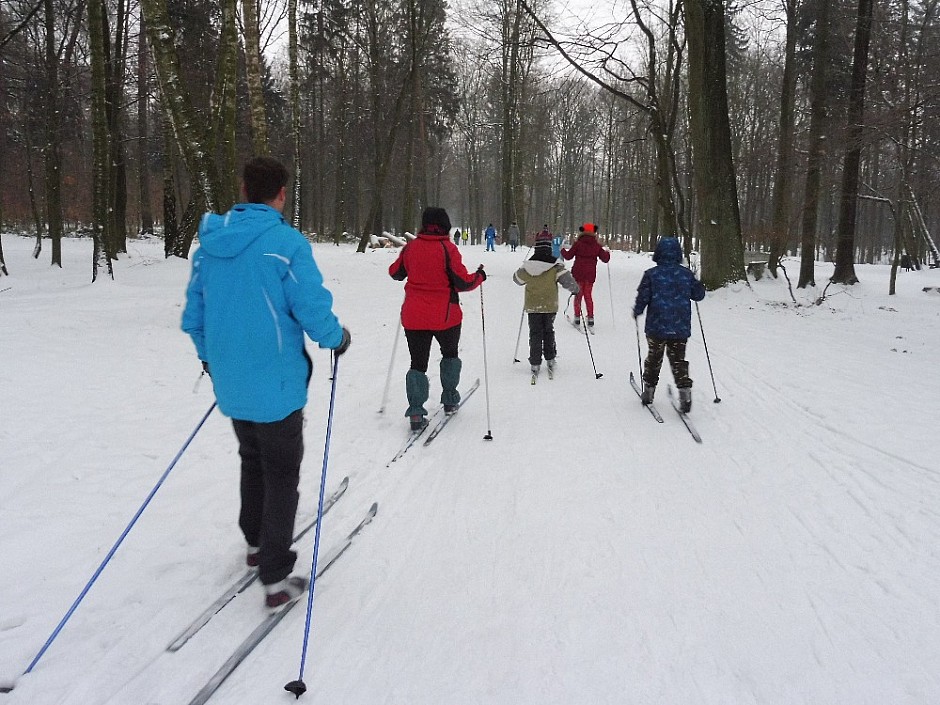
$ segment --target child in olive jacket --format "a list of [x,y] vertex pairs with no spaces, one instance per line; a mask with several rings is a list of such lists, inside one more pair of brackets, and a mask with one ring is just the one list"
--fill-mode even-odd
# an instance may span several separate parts
[[528,313],[529,333],[529,360],[533,375],[537,375],[544,355],[550,375],[554,372],[554,365],[556,354],[556,345],[554,327],[554,320],[558,310],[558,285],[560,284],[574,294],[578,293],[579,287],[569,271],[553,256],[551,240],[539,238],[535,243],[533,256],[515,272],[513,279],[517,284],[525,286],[524,310]]

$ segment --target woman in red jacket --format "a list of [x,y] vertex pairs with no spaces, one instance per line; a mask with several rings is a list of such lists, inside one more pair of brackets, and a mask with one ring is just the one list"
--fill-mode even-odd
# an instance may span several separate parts
[[432,340],[436,339],[441,348],[440,376],[442,387],[441,401],[447,414],[455,413],[460,401],[458,387],[462,362],[458,356],[462,315],[457,293],[473,290],[486,279],[482,264],[472,275],[467,271],[457,248],[450,239],[451,226],[448,214],[443,208],[428,207],[422,215],[422,225],[417,237],[406,245],[389,269],[390,276],[399,281],[407,279],[401,317],[411,357],[411,368],[406,375],[406,391],[409,405],[405,415],[409,418],[412,431],[419,431],[426,426],[428,412],[424,405],[429,396],[429,381],[427,375]]
[[594,283],[596,279],[596,268],[598,259],[606,263],[610,261],[610,252],[601,246],[596,237],[597,227],[595,223],[586,223],[578,228],[581,233],[574,244],[570,249],[562,249],[561,254],[565,260],[576,259],[572,268],[572,274],[580,288],[580,293],[576,295],[574,305],[575,316],[574,321],[575,325],[580,325],[581,309],[583,299],[587,310],[587,326],[594,326],[594,305],[592,293]]

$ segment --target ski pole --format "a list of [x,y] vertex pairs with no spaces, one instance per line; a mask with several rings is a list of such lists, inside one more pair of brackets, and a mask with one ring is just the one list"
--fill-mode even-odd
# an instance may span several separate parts
[[587,329],[587,325],[583,325],[583,330],[589,352],[594,370],[595,375],[595,379],[600,379],[603,375],[602,373],[598,373],[594,359],[592,348],[590,342],[590,338]]
[[216,406],[216,402],[213,403],[186,440],[169,465],[150,492],[131,520],[83,589],[25,671],[24,675],[30,673],[53,642],[76,610],[113,556],[153,498],[207,419]]
[[638,321],[635,316],[634,319],[636,330],[637,350],[640,376],[642,377],[643,369],[643,365],[642,361],[640,341],[639,326]]
[[493,440],[491,429],[490,410],[490,401],[488,379],[487,350],[486,342],[483,288],[482,283],[480,287],[481,311],[482,339],[483,345],[484,373],[484,380],[486,400],[487,422],[487,432],[484,436],[484,440]]
[[523,301],[523,306],[520,318],[519,329],[518,328],[516,347],[515,346],[514,358],[513,362],[516,363],[521,362],[518,358],[518,352],[521,339],[521,335],[523,324],[525,317],[525,305]]
[[616,319],[614,313],[614,302],[612,290],[612,282],[610,270],[609,261],[605,264],[607,265],[608,281],[608,286],[610,302],[610,308],[613,328],[616,328]]
[[714,403],[720,403],[721,399],[718,395],[716,385],[706,341],[698,302],[696,300],[695,305],[697,314],[703,339],[703,345],[704,347],[715,394]]
[[387,374],[381,405],[378,413],[383,413],[385,409],[388,398],[394,362],[401,331],[403,327],[399,315],[397,327]]
[[283,687],[294,695],[298,699],[306,690],[306,686],[303,680],[311,622],[317,572],[317,566],[322,520],[331,435],[336,393],[338,364],[339,356],[335,356],[333,360],[333,366],[331,390],[322,465],[312,563],[308,592],[306,617],[301,656],[298,679],[290,682]]

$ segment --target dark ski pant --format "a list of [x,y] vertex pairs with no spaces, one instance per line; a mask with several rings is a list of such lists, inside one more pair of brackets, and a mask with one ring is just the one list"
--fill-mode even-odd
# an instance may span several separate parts
[[409,404],[405,416],[426,416],[428,412],[424,405],[429,396],[429,383],[426,373],[428,368],[432,341],[437,340],[441,350],[440,377],[442,388],[441,403],[447,405],[457,405],[461,399],[457,387],[459,382],[462,363],[458,356],[458,351],[461,332],[461,323],[450,328],[442,330],[404,330],[411,358],[411,367],[406,375],[406,391]]
[[679,339],[667,340],[657,338],[647,335],[648,353],[644,366],[643,379],[645,383],[654,387],[658,384],[664,353],[668,358],[677,388],[688,388],[694,384],[688,374],[689,366],[685,359],[687,339]]
[[529,332],[529,363],[534,366],[540,365],[544,354],[545,361],[555,359],[557,351],[554,327],[555,313],[530,313],[528,314]]
[[233,419],[232,423],[239,442],[239,452],[241,459],[241,505],[239,524],[249,545],[260,547],[259,564],[259,576],[262,583],[268,585],[285,579],[292,571],[297,555],[291,548],[295,518],[299,498],[298,487],[300,466],[303,456],[303,410],[299,409],[280,421],[268,423],[255,422]]

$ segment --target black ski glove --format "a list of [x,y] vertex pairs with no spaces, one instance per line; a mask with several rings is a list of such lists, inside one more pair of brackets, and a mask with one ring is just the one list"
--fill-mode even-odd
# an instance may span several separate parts
[[476,273],[480,275],[482,281],[485,281],[487,277],[486,273],[485,273],[483,264],[482,264],[477,268]]
[[351,337],[350,333],[345,326],[342,329],[342,338],[340,344],[334,349],[334,353],[338,356],[346,352],[349,347],[351,343]]

